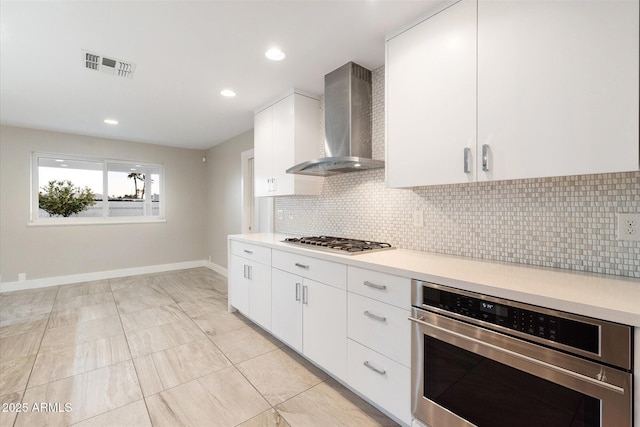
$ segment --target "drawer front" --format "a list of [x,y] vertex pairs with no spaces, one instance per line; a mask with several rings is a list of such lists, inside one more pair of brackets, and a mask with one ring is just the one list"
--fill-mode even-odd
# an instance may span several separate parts
[[343,264],[277,250],[273,250],[272,257],[272,266],[279,269],[322,283],[346,290],[347,274],[347,266]]
[[407,425],[411,424],[410,402],[411,382],[410,368],[404,366],[384,356],[349,339],[348,344],[348,382],[350,386],[402,421]]
[[355,267],[349,265],[348,272],[348,291],[356,293],[365,296],[402,308],[410,309],[411,303],[411,279],[407,278]]
[[410,311],[406,310],[349,292],[348,297],[348,337],[408,367],[411,366],[411,325],[408,319]]
[[230,244],[231,253],[234,255],[240,256],[244,258],[253,260],[256,262],[267,265],[271,265],[271,249],[266,247],[255,245],[233,240],[231,239]]

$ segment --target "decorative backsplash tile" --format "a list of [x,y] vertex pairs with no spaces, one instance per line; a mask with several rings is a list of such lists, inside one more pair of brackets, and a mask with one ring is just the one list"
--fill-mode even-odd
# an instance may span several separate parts
[[[389,242],[401,248],[525,264],[640,278],[640,242],[616,241],[616,213],[621,212],[640,212],[640,172],[576,176],[420,187],[409,189],[388,189],[384,182],[384,169],[325,177],[321,196],[276,197],[275,208],[287,212],[283,220],[276,220],[276,232],[300,235],[331,235]],[[384,67],[373,72],[373,158],[384,159]],[[413,213],[423,211],[424,227],[413,226]],[[324,112],[321,111],[321,145],[324,138]]]

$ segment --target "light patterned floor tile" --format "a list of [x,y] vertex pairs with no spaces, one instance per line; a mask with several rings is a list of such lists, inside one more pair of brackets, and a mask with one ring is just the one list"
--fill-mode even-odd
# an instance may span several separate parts
[[373,407],[350,392],[334,380],[327,380],[275,407],[292,427],[313,426],[334,427],[355,426],[362,427],[397,426],[397,424]]
[[[22,392],[18,392],[0,396],[0,405],[2,405],[2,410],[0,410],[0,427],[12,427],[17,415],[22,408],[22,404],[21,404],[23,392]],[[6,404],[6,411],[4,410]]]
[[44,329],[47,324],[47,319],[44,319],[36,321],[16,324],[0,327],[0,339],[32,332],[37,331],[44,333]]
[[254,417],[271,407],[241,374],[234,367],[230,367],[146,398],[149,411],[154,427],[171,426],[197,426],[214,425],[218,427],[235,426]]
[[53,312],[50,319],[47,327],[50,328],[73,325],[84,321],[100,319],[119,315],[114,301],[105,303],[90,305]]
[[9,306],[1,305],[0,316],[0,327],[1,327],[23,323],[27,323],[39,320],[48,319],[55,301],[53,300],[39,302],[22,305],[13,305]]
[[81,322],[73,325],[65,326],[46,330],[41,346],[40,353],[48,352],[67,347],[110,337],[116,335],[120,335],[124,333],[121,324],[120,318],[116,316],[111,317]]
[[91,305],[101,304],[113,302],[113,296],[111,292],[106,292],[102,293],[99,293],[56,299],[53,309],[54,312]]
[[144,395],[148,396],[201,377],[232,365],[218,348],[207,339],[203,339],[166,350],[134,359],[136,369]]
[[38,354],[29,383],[30,388],[68,377],[125,361],[131,359],[126,337],[122,334],[73,346],[64,347],[48,352]]
[[147,298],[162,297],[166,297],[167,295],[151,286],[143,285],[138,285],[136,286],[130,286],[122,289],[118,289],[113,291],[113,295],[116,302],[120,302],[133,299]]
[[58,286],[52,286],[52,287],[6,292],[0,294],[0,306],[6,307],[23,305],[55,300],[58,290]]
[[133,358],[136,358],[191,342],[206,337],[191,320],[179,320],[150,328],[129,332],[126,334]]
[[276,410],[272,408],[245,422],[237,426],[239,427],[291,427],[286,421]]
[[22,393],[26,387],[28,379],[36,357],[35,355],[32,355],[0,362],[0,395],[12,394],[17,392]]
[[237,367],[271,405],[276,405],[318,384],[327,378],[326,374],[290,350],[279,349],[240,363]]
[[28,402],[35,402],[58,403],[60,408],[64,408],[66,403],[70,405],[70,412],[30,412],[18,414],[15,427],[42,425],[53,426],[62,426],[71,424],[84,420],[142,399],[142,396],[132,361],[127,361],[122,363],[106,367],[36,387],[27,389],[23,401]]
[[237,313],[229,313],[225,312],[218,312],[206,314],[193,318],[193,320],[203,332],[210,336],[218,335],[244,327],[249,326],[250,322],[243,316]]
[[209,297],[198,300],[195,300],[179,303],[179,306],[192,318],[205,314],[219,312],[227,312],[228,306],[226,297],[225,299],[217,298],[213,298]]
[[121,314],[126,314],[144,310],[160,306],[175,304],[175,300],[166,295],[159,294],[155,296],[150,296],[119,301],[117,304],[118,309]]
[[61,286],[58,292],[57,299],[62,299],[101,293],[111,292],[109,284],[107,280],[100,280],[98,281],[84,282]]
[[33,329],[29,332],[18,335],[9,336],[4,338],[0,338],[0,361],[4,361],[12,359],[36,354],[37,353],[41,343],[44,329]]
[[177,305],[173,304],[171,305],[159,306],[148,309],[120,315],[125,331],[132,331],[139,330],[161,325],[179,320],[188,320],[189,318]]
[[139,400],[89,419],[72,425],[74,427],[121,427],[125,426],[136,427],[152,427],[144,400]]
[[222,334],[209,337],[222,351],[232,363],[237,364],[255,357],[272,351],[282,346],[281,342],[264,332],[260,331],[257,327],[248,326]]

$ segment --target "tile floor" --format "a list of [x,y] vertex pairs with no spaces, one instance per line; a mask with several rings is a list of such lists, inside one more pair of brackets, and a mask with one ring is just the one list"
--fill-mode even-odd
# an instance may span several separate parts
[[227,313],[227,278],[205,268],[187,270],[5,293],[0,294],[0,426],[203,426],[387,426],[395,423],[239,314]]

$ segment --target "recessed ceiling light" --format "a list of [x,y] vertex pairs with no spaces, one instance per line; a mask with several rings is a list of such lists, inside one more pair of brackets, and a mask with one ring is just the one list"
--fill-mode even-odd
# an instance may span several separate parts
[[118,123],[118,121],[114,119],[104,119],[104,123],[106,124],[113,125],[117,125]]
[[220,93],[222,96],[229,97],[235,97],[236,95],[236,94],[233,90],[227,89],[223,89],[225,90],[220,91]]
[[136,168],[130,168],[130,171],[136,171]]
[[286,57],[285,56],[284,52],[277,48],[271,48],[265,52],[265,56],[269,59],[274,61],[278,61],[282,60]]
[[65,161],[61,159],[57,159],[54,161],[62,163],[63,162]]
[[62,164],[59,166],[64,167],[68,167],[68,165],[66,164]]

